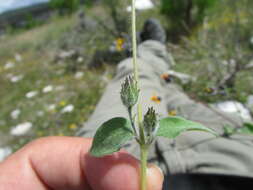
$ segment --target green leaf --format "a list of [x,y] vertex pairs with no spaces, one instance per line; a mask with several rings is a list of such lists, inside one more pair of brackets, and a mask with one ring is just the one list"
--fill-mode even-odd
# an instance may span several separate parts
[[206,127],[198,123],[179,117],[169,117],[162,119],[159,121],[159,125],[160,125],[156,135],[159,136],[170,138],[172,139],[175,138],[183,132],[188,131],[202,131],[211,133],[217,136],[217,135],[213,130]]
[[238,131],[243,134],[253,135],[253,124],[249,123],[244,123],[243,127]]
[[102,125],[96,132],[90,152],[92,156],[99,157],[100,157],[111,154],[120,150],[120,149],[127,141],[131,140],[134,136],[132,130],[130,121],[124,118],[113,118],[106,122],[102,124]]
[[226,125],[223,127],[224,131],[224,135],[226,136],[230,136],[234,134],[236,132],[234,128],[228,125]]

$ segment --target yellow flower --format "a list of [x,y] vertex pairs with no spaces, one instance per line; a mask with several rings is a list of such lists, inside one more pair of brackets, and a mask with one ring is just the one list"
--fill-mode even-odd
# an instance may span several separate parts
[[160,103],[161,101],[161,97],[154,95],[156,96],[152,96],[151,98],[151,102],[152,101],[156,103]]
[[167,82],[171,82],[171,76],[167,73],[165,73],[160,76],[160,77]]
[[168,112],[168,115],[171,116],[176,116],[177,115],[177,111],[176,110],[172,110]]
[[116,39],[116,47],[117,51],[122,51],[123,50],[124,40],[123,38],[120,38]]
[[59,104],[61,106],[65,106],[67,104],[66,101],[62,100],[64,101],[60,101]]
[[70,126],[69,124],[69,129],[74,130],[78,129],[77,128],[77,125],[75,124],[71,124]]
[[212,88],[207,87],[203,89],[205,90],[204,91],[207,93],[209,93],[209,94],[214,92],[214,89]]

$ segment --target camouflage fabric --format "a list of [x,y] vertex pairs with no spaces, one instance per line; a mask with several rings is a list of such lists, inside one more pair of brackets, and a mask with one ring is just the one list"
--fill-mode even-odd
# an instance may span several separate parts
[[[253,176],[253,138],[248,136],[236,135],[229,138],[215,138],[211,135],[203,132],[186,132],[176,139],[175,141],[159,138],[151,148],[149,160],[156,163],[163,169],[164,173],[174,174],[179,173],[211,173],[237,175],[248,176]],[[147,41],[138,46],[138,56],[141,90],[141,100],[145,114],[148,107],[153,106],[161,117],[166,117],[169,110],[177,110],[178,114],[188,119],[199,122],[215,130],[221,134],[223,131],[223,126],[228,124],[234,127],[242,125],[242,121],[234,116],[225,114],[206,105],[191,100],[177,85],[171,83],[167,83],[159,76],[169,70],[171,65],[168,53],[164,45],[156,41]],[[104,122],[113,117],[122,116],[127,118],[127,113],[121,102],[119,94],[122,82],[126,76],[132,74],[132,63],[131,59],[127,59],[119,63],[116,76],[110,83],[107,88],[90,119],[85,123],[83,128],[79,131],[78,136],[93,137],[97,128]],[[140,153],[136,143],[129,143],[125,148],[136,156]],[[154,94],[162,98],[160,103],[152,101],[151,98]]]

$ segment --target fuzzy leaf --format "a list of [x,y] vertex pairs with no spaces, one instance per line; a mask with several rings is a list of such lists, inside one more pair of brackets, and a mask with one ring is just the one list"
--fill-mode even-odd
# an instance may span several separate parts
[[253,135],[253,124],[249,123],[244,123],[243,127],[238,131],[243,134]]
[[90,152],[92,156],[99,157],[100,157],[111,154],[120,150],[120,149],[126,142],[130,140],[134,137],[129,120],[122,118],[118,117],[120,118],[115,118],[111,119],[104,123],[100,127],[96,132]]
[[183,132],[188,131],[202,131],[211,133],[217,136],[217,135],[213,130],[206,127],[198,123],[179,117],[166,117],[168,118],[164,118],[159,121],[159,125],[160,125],[156,135],[159,136],[166,137],[171,139],[175,138]]

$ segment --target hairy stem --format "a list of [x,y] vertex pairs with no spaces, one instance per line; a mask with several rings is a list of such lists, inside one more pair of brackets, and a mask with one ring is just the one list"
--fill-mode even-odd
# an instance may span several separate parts
[[[142,96],[139,96],[139,102],[137,106],[138,123],[139,131],[139,139],[138,141],[140,145],[141,153],[141,179],[140,183],[141,185],[140,189],[142,190],[146,190],[147,182],[146,177],[147,163],[148,147],[149,146],[145,145],[145,139],[144,130],[142,122],[142,107],[140,103],[140,97]],[[136,30],[136,15],[135,4],[135,0],[132,0],[132,41],[133,57],[134,77],[136,81],[138,89],[139,87],[140,89],[139,81],[139,77],[137,59],[137,49]]]
[[132,108],[130,108],[132,107],[128,108],[128,112],[131,123],[132,128],[136,137],[138,137],[138,134],[136,128],[135,123],[132,112]]
[[137,86],[139,86],[139,77],[138,73],[137,56],[137,48],[136,31],[136,15],[135,4],[135,0],[132,0],[132,43],[133,59],[134,75],[134,77],[137,83]]
[[144,190],[146,190],[147,186],[147,180],[145,179],[147,179],[146,175],[147,177],[147,162],[148,150],[148,146],[146,145],[141,145],[141,188],[139,189]]
[[[136,13],[135,4],[135,0],[132,0],[132,39],[133,57],[133,61],[134,73],[134,77],[136,81],[138,89],[139,87],[140,89],[139,84],[139,75],[138,71],[137,56],[137,48],[136,31]],[[142,136],[143,132],[142,121],[142,107],[140,103],[139,103],[138,102],[137,109],[138,122],[140,138],[142,141],[144,137]],[[139,102],[140,102],[140,95],[139,97]]]

